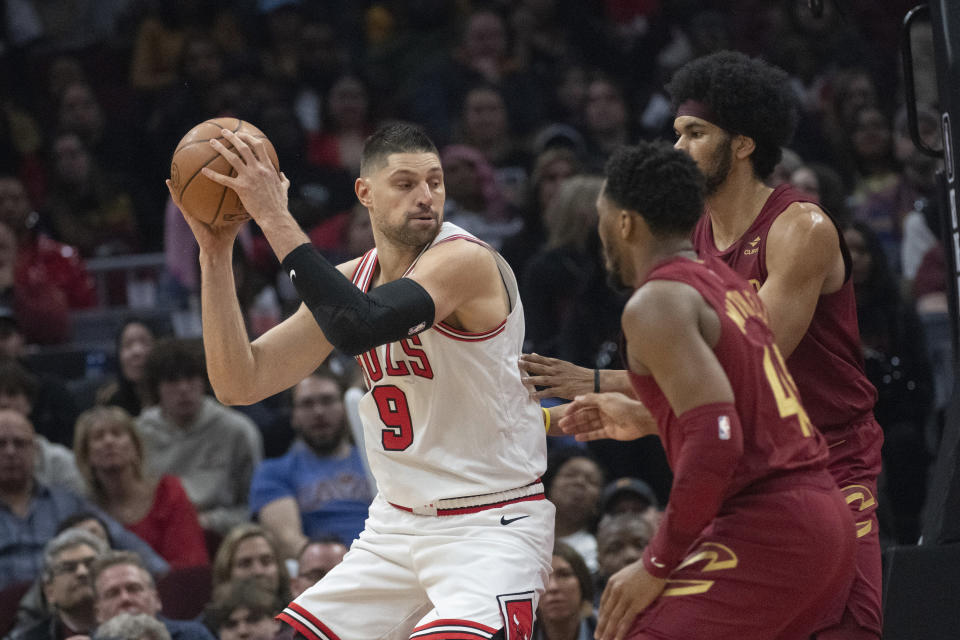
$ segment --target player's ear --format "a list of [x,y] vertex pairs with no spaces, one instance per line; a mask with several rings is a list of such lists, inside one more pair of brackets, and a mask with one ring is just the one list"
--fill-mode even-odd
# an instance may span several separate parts
[[369,209],[372,205],[372,200],[369,179],[364,177],[358,177],[355,182],[355,192],[360,203]]
[[636,223],[635,216],[629,211],[625,209],[621,209],[619,212],[619,228],[621,237],[625,239],[629,238],[633,230]]
[[734,146],[737,159],[745,159],[753,153],[756,147],[756,144],[753,138],[741,134],[737,136],[737,140]]

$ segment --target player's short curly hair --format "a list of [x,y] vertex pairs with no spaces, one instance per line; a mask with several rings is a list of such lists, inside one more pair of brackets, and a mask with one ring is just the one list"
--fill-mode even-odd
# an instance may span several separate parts
[[691,156],[663,142],[642,142],[634,146],[622,147],[613,153],[605,166],[606,182],[604,196],[622,208],[634,211],[644,218],[652,233],[658,236],[689,235],[703,212],[704,179]]
[[666,87],[675,110],[690,99],[705,104],[716,117],[715,124],[730,132],[747,136],[754,140],[756,147],[751,159],[756,177],[766,179],[780,160],[782,147],[791,141],[797,124],[798,114],[797,101],[786,72],[759,59],[750,57],[738,52],[722,51],[692,61],[678,70]]

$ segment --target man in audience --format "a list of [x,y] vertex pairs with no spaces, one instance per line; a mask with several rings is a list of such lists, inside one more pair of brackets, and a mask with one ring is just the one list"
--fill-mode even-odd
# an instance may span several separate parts
[[293,388],[291,425],[298,437],[287,454],[280,458],[265,461],[256,472],[251,486],[250,507],[255,517],[280,540],[285,555],[292,558],[303,548],[309,537],[329,532],[348,543],[357,537],[363,528],[372,496],[362,463],[360,451],[350,440],[343,397],[345,389],[340,379],[327,369],[320,368]]
[[309,587],[324,577],[331,569],[342,561],[344,555],[347,551],[347,547],[334,535],[309,540],[304,546],[297,558],[298,571],[296,576],[291,579],[291,594],[294,599]]
[[651,525],[655,529],[659,522],[661,514],[658,501],[655,492],[646,482],[637,478],[627,477],[622,477],[608,484],[604,489],[600,498],[600,513],[604,516],[625,513],[635,513],[643,516]]
[[58,524],[64,519],[80,511],[94,512],[106,525],[111,539],[120,547],[135,550],[145,558],[151,571],[158,574],[166,573],[170,568],[149,546],[92,504],[75,494],[60,488],[47,486],[34,477],[36,443],[33,426],[23,414],[11,409],[0,409],[0,589],[17,583],[33,581],[40,574],[43,567],[43,546],[56,535]]
[[599,605],[599,600],[607,581],[614,573],[640,559],[655,532],[655,528],[644,514],[627,511],[606,515],[602,518],[597,529],[597,550],[598,570],[596,576],[596,605]]
[[[49,486],[60,487],[82,495],[85,484],[76,466],[73,452],[63,445],[52,442],[42,434],[35,432],[36,456],[34,475],[39,481]],[[0,358],[0,408],[8,408],[19,412],[33,423],[34,401],[38,392],[38,380],[15,360]],[[72,440],[73,422],[58,429],[68,431]]]
[[157,343],[149,355],[145,368],[146,385],[158,404],[143,411],[137,420],[137,426],[143,439],[147,461],[152,471],[158,474],[168,473],[178,476],[195,507],[202,527],[224,534],[233,526],[248,520],[247,497],[254,470],[262,458],[262,439],[256,425],[240,412],[222,405],[207,394],[207,375],[202,353],[196,343],[179,339],[167,339]]
[[31,625],[17,629],[10,636],[10,640],[62,640],[77,635],[89,635],[96,625],[90,567],[97,557],[108,550],[105,542],[89,532],[76,529],[68,529],[51,540],[44,548],[43,591],[53,613]]
[[91,568],[95,603],[95,609],[97,622],[102,624],[123,613],[151,615],[164,624],[173,640],[212,640],[212,636],[202,624],[192,621],[176,621],[160,617],[161,603],[154,581],[139,556],[130,552],[110,551],[98,558]]

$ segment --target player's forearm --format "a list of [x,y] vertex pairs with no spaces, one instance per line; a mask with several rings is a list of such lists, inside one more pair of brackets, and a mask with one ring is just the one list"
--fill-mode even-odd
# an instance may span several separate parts
[[673,436],[681,450],[672,458],[674,479],[670,497],[663,521],[644,553],[644,565],[653,576],[664,578],[679,564],[697,537],[716,516],[743,454],[742,429],[734,406],[729,403],[711,403],[686,411],[678,417],[672,427],[676,432]]
[[[598,384],[599,392],[617,392],[622,393],[632,398],[636,398],[633,388],[630,382],[627,370],[613,369],[599,369]],[[656,432],[656,426],[654,422],[653,427],[653,432]]]
[[203,340],[209,380],[218,400],[225,404],[244,404],[250,402],[255,370],[255,361],[247,333],[242,312],[235,291],[231,254],[220,253],[215,255],[201,253],[201,301]]
[[380,286],[369,293],[363,292],[332,265],[309,242],[298,246],[284,258],[281,266],[291,279],[299,295],[330,343],[346,354],[355,356],[377,346],[414,335],[433,326],[436,310],[433,299],[419,283],[410,278],[400,278]]
[[261,227],[266,238],[277,258],[281,262],[294,248],[311,241],[303,231],[289,212],[285,210],[269,217],[262,222]]

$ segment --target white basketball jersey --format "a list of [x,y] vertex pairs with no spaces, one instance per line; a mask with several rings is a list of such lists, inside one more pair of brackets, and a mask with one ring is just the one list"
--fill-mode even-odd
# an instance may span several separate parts
[[[417,335],[375,348],[357,357],[368,388],[359,405],[369,463],[381,495],[393,504],[411,508],[429,507],[441,499],[467,497],[524,487],[538,480],[546,468],[546,441],[541,410],[522,384],[518,364],[524,333],[524,318],[515,277],[505,260],[494,252],[510,300],[511,310],[503,323],[486,333],[467,333],[439,323]],[[379,265],[375,248],[362,257],[352,281],[366,293]],[[430,247],[442,242],[472,242],[487,245],[451,223],[444,223]]]

